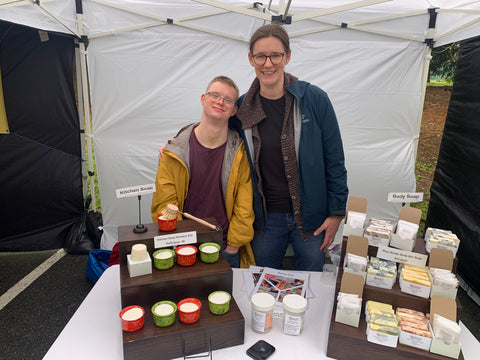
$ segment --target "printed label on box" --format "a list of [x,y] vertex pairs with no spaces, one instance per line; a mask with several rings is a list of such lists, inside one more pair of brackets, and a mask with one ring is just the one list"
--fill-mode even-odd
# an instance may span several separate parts
[[363,236],[368,239],[368,242],[370,246],[377,246],[375,247],[384,246],[388,246],[390,241],[390,238],[387,239],[378,237],[376,236],[368,235]]
[[430,348],[432,339],[427,337],[424,337],[403,331],[401,331],[400,334],[399,339],[399,343],[417,348],[424,350],[429,350]]
[[379,276],[368,274],[367,273],[366,283],[367,285],[388,289],[392,289],[394,283],[396,278],[396,274],[394,277],[390,278]]
[[396,347],[397,345],[398,340],[398,336],[381,333],[378,332],[367,328],[367,340],[370,342],[385,346],[392,347]]

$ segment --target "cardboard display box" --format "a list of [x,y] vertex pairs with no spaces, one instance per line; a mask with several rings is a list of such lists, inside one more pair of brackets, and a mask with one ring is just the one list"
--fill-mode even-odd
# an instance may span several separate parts
[[[453,265],[454,264],[453,253],[449,250],[442,249],[436,248],[432,248],[429,259],[429,268],[437,268],[452,271]],[[431,296],[440,296],[453,299],[456,299],[457,294],[458,286],[454,288],[446,288],[432,283]]]
[[[363,236],[364,227],[365,225],[367,206],[367,199],[365,198],[350,196],[347,202],[346,215],[344,221],[343,232],[343,236],[355,235],[358,236]],[[360,223],[349,221],[348,216],[349,212],[353,212],[358,213],[365,215],[363,219],[363,223]]]
[[[353,254],[368,259],[368,240],[364,237],[353,235],[349,235],[347,241],[346,250],[346,254]],[[365,281],[366,275],[366,271],[357,271],[353,269],[346,267],[345,266],[346,261],[344,261],[344,272],[346,272],[362,276]]]
[[[361,299],[363,295],[364,279],[362,276],[354,274],[348,273],[344,273],[341,281],[340,292],[345,293],[352,294],[357,294]],[[337,306],[335,318],[335,321],[341,323],[355,327],[358,327],[361,313],[361,308],[358,314],[353,313],[349,313],[338,308]]]
[[[432,321],[434,317],[434,314],[437,314],[452,321],[457,322],[456,306],[455,300],[439,296],[433,296],[431,300],[430,321]],[[441,355],[453,358],[458,359],[460,354],[461,348],[461,343],[456,343],[446,344],[442,339],[436,338],[434,333],[432,327],[430,327],[433,337],[430,348],[430,352]]]
[[[402,234],[398,234],[398,221],[394,231],[391,237],[390,242],[390,246],[396,248],[403,250],[410,251],[414,249],[415,244],[417,237],[417,233],[413,238],[408,238],[402,237]],[[398,219],[417,226],[417,228],[419,224],[421,219],[422,212],[420,209],[414,208],[407,206],[403,206],[400,211]]]

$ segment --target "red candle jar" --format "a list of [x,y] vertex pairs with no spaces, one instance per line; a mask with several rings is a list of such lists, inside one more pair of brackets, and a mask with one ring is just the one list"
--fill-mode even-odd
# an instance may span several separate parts
[[119,314],[121,321],[121,326],[123,330],[129,332],[133,332],[138,330],[142,328],[144,324],[144,316],[145,312],[143,308],[137,305],[134,305],[123,308]]
[[188,245],[184,245],[176,248],[175,251],[177,259],[177,263],[182,266],[190,266],[194,264],[196,260],[197,248],[194,246]]
[[171,219],[165,218],[161,212],[157,217],[158,221],[158,227],[160,231],[165,231],[163,232],[171,231],[176,229],[177,221],[177,215],[175,215],[175,218]]
[[199,320],[200,316],[201,303],[198,299],[194,298],[187,298],[180,301],[177,305],[179,316],[179,320],[184,323],[189,324],[194,323]]

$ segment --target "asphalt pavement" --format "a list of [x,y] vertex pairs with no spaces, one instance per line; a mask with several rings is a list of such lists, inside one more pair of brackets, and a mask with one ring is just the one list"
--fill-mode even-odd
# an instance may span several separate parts
[[[84,275],[89,255],[72,255],[66,254],[22,291],[0,310],[0,360],[15,360],[42,359],[57,337],[93,286],[92,282]],[[48,251],[13,253],[0,253],[0,269],[1,277],[0,288],[3,299],[7,291],[28,275],[46,260],[58,253],[58,249]],[[79,346],[81,346],[81,334],[79,334]]]

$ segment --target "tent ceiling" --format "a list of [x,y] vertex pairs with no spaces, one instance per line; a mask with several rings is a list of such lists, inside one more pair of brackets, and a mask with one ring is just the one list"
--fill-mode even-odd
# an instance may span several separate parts
[[[433,38],[436,46],[476,36],[480,33],[480,3],[462,0],[439,0],[435,1],[415,0],[366,0],[362,1],[342,0],[290,0],[271,1],[270,11],[264,9],[270,2],[255,7],[253,1],[175,0],[166,1],[150,0],[83,0],[83,32],[90,38],[104,36],[156,26],[163,26],[169,23],[175,25],[246,41],[251,32],[252,20],[271,21],[273,14],[288,15],[291,22],[289,30],[292,37],[318,32],[325,32],[325,38],[335,40],[340,36],[337,32],[345,32],[345,27],[355,32],[365,32],[384,36],[424,42],[426,38]],[[74,0],[56,0],[30,1],[0,0],[0,19],[49,31],[71,33],[78,36],[82,35],[78,29],[75,4]],[[436,8],[437,16],[436,29],[429,33],[428,28],[430,16],[428,12],[429,8]],[[216,17],[227,17],[233,21],[228,28],[219,25],[225,21],[211,21]]]

